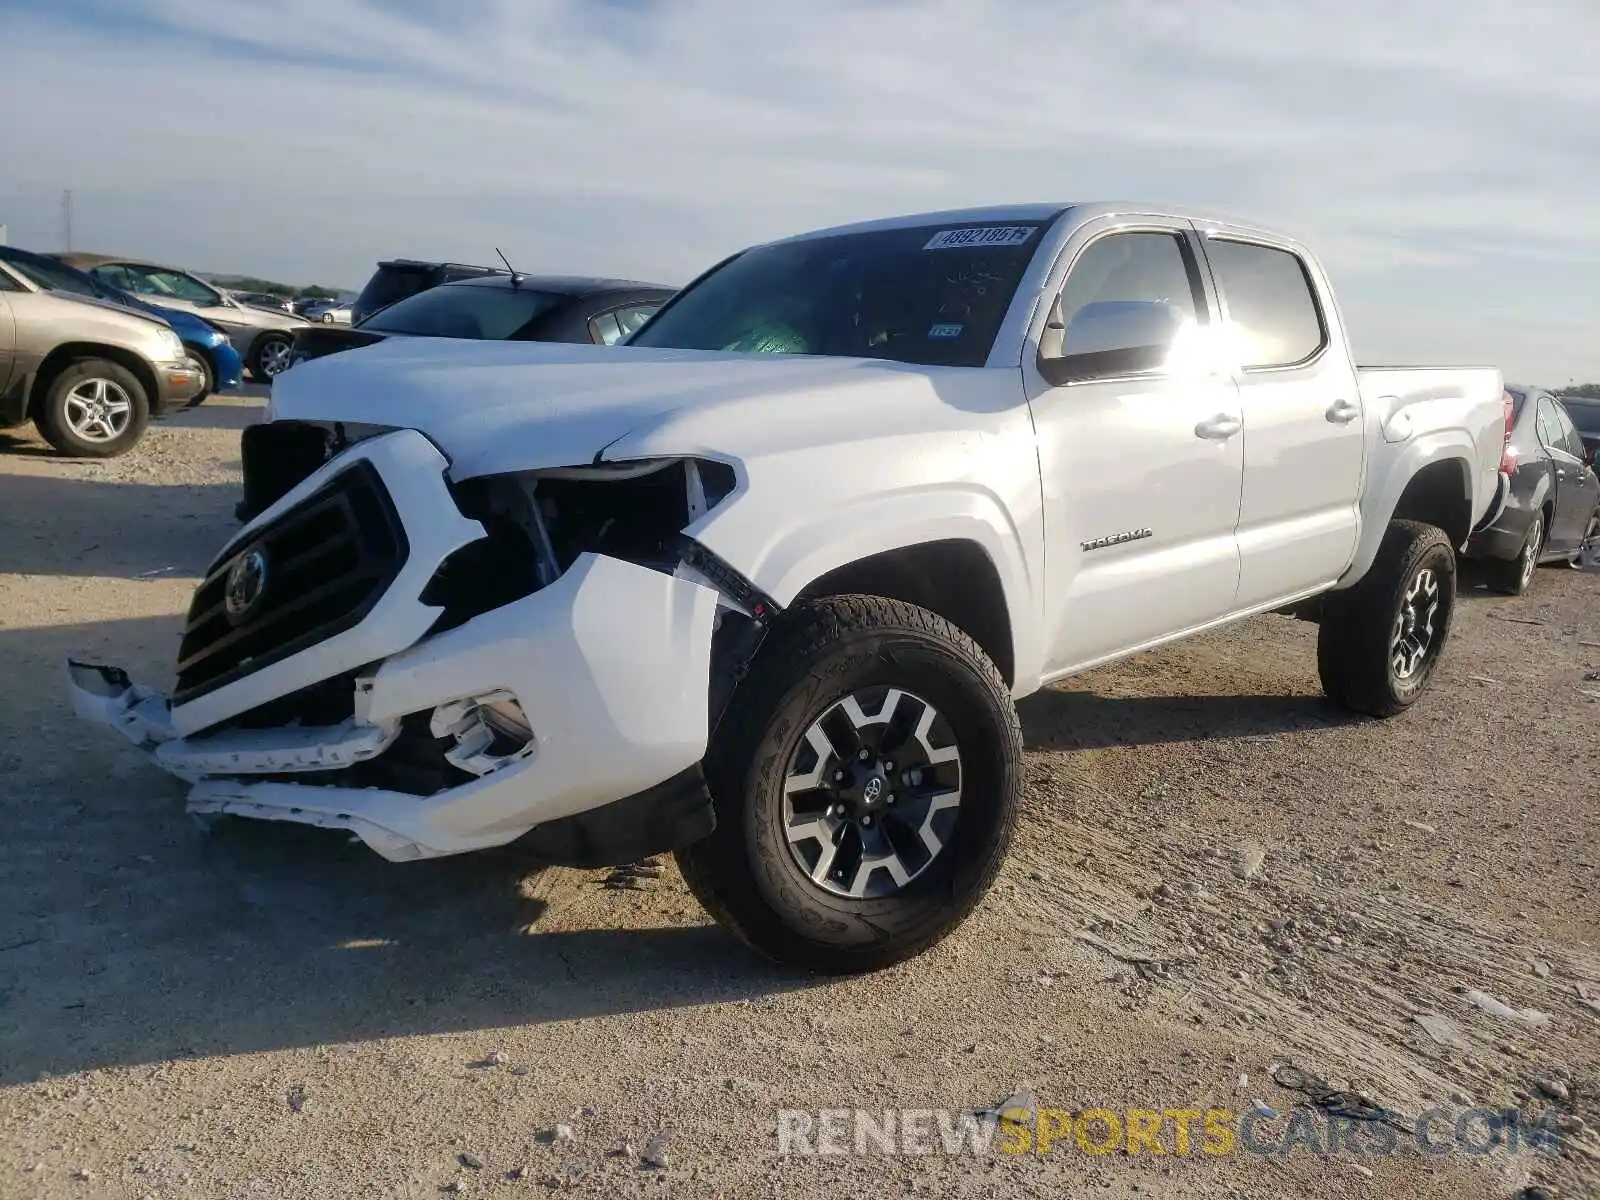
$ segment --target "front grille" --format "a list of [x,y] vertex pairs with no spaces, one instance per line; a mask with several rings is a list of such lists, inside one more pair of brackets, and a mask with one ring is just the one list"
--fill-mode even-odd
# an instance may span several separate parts
[[[409,550],[398,516],[376,470],[364,460],[336,474],[322,487],[214,565],[192,600],[179,655],[175,702],[182,704],[317,644],[358,624],[385,592],[404,564]],[[257,550],[264,554],[266,569],[259,597],[241,611],[229,612],[226,602],[229,577],[235,565]]]

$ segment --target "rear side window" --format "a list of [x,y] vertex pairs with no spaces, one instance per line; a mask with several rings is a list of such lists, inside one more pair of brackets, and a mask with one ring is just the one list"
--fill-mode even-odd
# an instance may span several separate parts
[[1311,359],[1326,343],[1325,327],[1305,265],[1298,256],[1287,251],[1254,243],[1209,239],[1205,248],[1230,317],[1241,368],[1266,368],[1290,366]]
[[613,345],[625,338],[639,328],[661,306],[656,303],[624,307],[601,315],[590,320],[590,327],[595,341],[604,345]]

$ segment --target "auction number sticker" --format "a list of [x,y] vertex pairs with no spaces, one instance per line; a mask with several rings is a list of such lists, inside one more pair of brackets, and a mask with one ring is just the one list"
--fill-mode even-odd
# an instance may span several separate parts
[[934,235],[924,246],[924,251],[968,248],[998,248],[1018,246],[1027,242],[1034,231],[1033,227],[1023,226],[1013,227],[977,227],[942,230]]

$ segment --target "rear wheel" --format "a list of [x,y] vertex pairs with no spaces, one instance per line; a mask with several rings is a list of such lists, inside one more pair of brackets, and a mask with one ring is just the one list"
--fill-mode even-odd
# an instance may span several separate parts
[[1353,588],[1327,596],[1318,639],[1318,672],[1327,695],[1350,709],[1373,716],[1391,716],[1407,708],[1421,695],[1439,660],[1449,632],[1456,591],[1456,558],[1446,533],[1436,527],[1415,521],[1392,521],[1370,570]]
[[1520,595],[1526,592],[1534,578],[1545,539],[1545,519],[1542,511],[1534,515],[1517,557],[1511,560],[1489,560],[1485,565],[1486,581],[1491,589],[1508,595]]
[[941,617],[904,603],[866,595],[809,602],[784,615],[734,696],[706,763],[718,820],[712,835],[676,854],[689,886],[711,914],[755,949],[782,962],[823,973],[852,973],[885,967],[925,951],[960,924],[992,883],[1012,837],[1021,785],[1021,739],[1014,707],[999,673],[970,637]]
[[1600,562],[1600,507],[1597,507],[1586,526],[1584,535],[1577,550],[1568,561],[1573,568],[1582,569],[1585,565],[1585,554],[1596,556],[1596,560]]
[[89,358],[70,363],[49,381],[42,403],[35,413],[35,423],[42,436],[61,454],[77,457],[108,458],[124,454],[138,442],[150,418],[147,392],[129,369],[104,359]]

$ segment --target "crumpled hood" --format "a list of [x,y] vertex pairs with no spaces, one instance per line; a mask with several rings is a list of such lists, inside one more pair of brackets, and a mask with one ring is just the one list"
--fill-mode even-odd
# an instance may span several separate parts
[[966,424],[961,413],[992,406],[983,399],[996,390],[980,386],[983,369],[926,367],[867,359],[753,355],[686,350],[399,337],[299,364],[272,381],[272,418],[413,428],[427,435],[447,455],[454,478],[658,455],[742,456],[824,439],[857,440],[874,433]]

